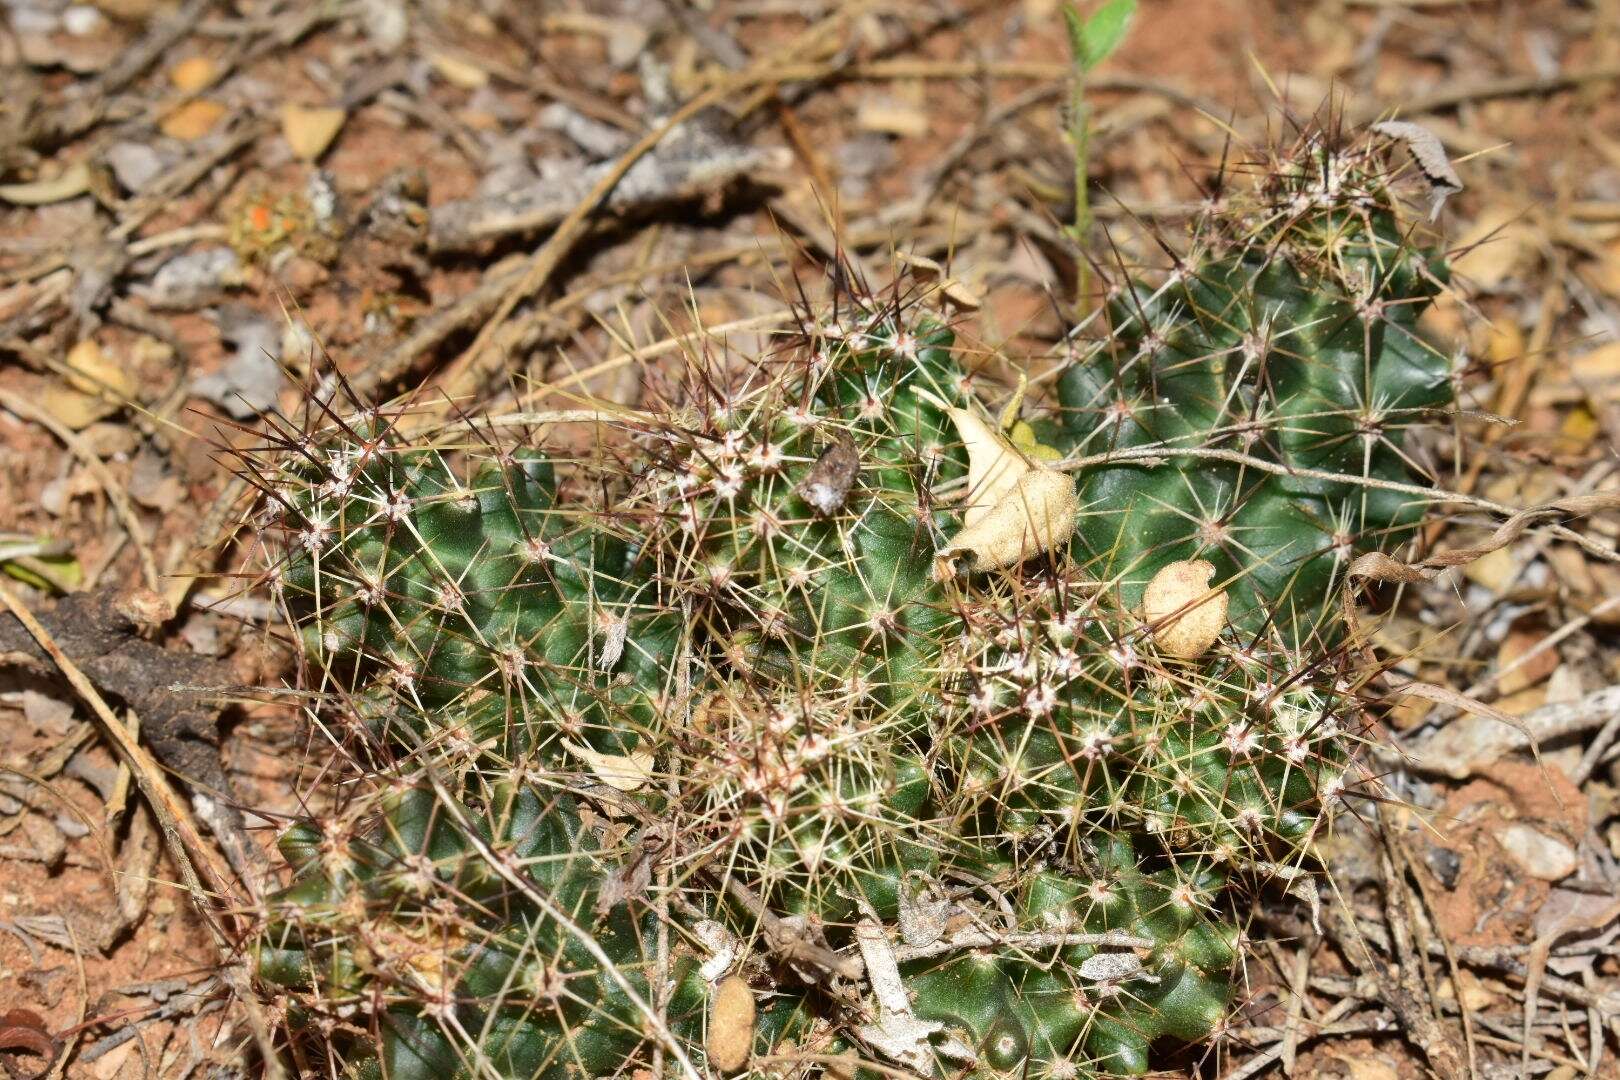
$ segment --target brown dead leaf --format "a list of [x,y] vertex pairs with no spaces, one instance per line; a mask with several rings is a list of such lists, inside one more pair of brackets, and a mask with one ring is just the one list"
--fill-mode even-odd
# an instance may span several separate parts
[[466,89],[479,89],[489,82],[489,73],[484,69],[469,61],[457,56],[442,52],[436,52],[429,57],[429,61],[436,73],[453,85]]
[[[1497,682],[1498,690],[1505,696],[1516,694],[1544,681],[1557,669],[1561,661],[1556,648],[1546,648],[1519,664],[1520,659],[1530,654],[1546,635],[1540,628],[1532,630],[1513,629],[1505,637],[1498,649],[1496,660],[1498,671],[1507,671]],[[1510,666],[1517,662],[1518,666],[1509,671]]]
[[1401,1072],[1382,1055],[1353,1055],[1343,1057],[1333,1055],[1330,1059],[1344,1080],[1401,1080]]
[[105,398],[80,392],[59,384],[51,384],[40,394],[39,405],[53,417],[75,431],[80,430],[116,412],[119,406]]
[[1514,578],[1516,561],[1507,547],[1487,553],[1474,562],[1467,565],[1463,571],[1466,578],[1484,587],[1499,597],[1506,593]]
[[1485,207],[1455,246],[1462,252],[1451,264],[1455,273],[1480,289],[1490,290],[1499,286],[1522,267],[1533,254],[1534,231],[1525,220],[1525,207],[1507,203],[1495,203]]
[[219,66],[212,58],[205,56],[192,56],[178,62],[169,72],[170,83],[177,89],[184,93],[194,93],[211,85],[218,78]]
[[974,411],[949,405],[920,389],[916,392],[951,417],[969,457],[968,491],[960,531],[938,553],[937,576],[952,574],[955,557],[967,555],[970,567],[978,571],[1013,567],[1036,555],[1056,550],[1073,535],[1079,505],[1073,478],[1029,457]]
[[92,0],[93,6],[112,18],[134,22],[143,21],[163,6],[163,0]]
[[1620,625],[1620,568],[1608,563],[1592,562],[1589,567],[1597,586],[1593,593],[1576,598],[1577,602],[1583,612],[1591,617],[1593,624],[1610,627]]
[[181,105],[164,117],[159,126],[164,135],[184,141],[192,141],[207,135],[225,115],[228,110],[222,103],[206,99],[198,99]]
[[600,752],[585,744],[564,741],[562,746],[572,754],[584,761],[600,782],[616,790],[630,792],[647,785],[653,778],[654,754],[642,747],[626,755]]
[[945,267],[935,260],[924,256],[896,250],[895,259],[906,266],[937,275],[939,292],[964,308],[975,311],[984,304],[985,294],[982,281],[977,285],[971,285],[947,273]]
[[134,397],[136,389],[132,374],[126,365],[111,357],[92,339],[85,339],[73,347],[64,360],[69,369],[68,382],[74,389],[87,394],[106,393],[123,400]]
[[1593,594],[1599,589],[1593,568],[1586,555],[1577,549],[1561,545],[1551,545],[1544,554],[1555,575],[1564,588],[1577,597]]
[[1570,374],[1577,382],[1608,387],[1620,386],[1620,342],[1612,342],[1578,355],[1571,360],[1569,367]]
[[1526,337],[1518,319],[1512,316],[1500,316],[1490,322],[1479,327],[1472,343],[1477,352],[1481,352],[1494,368],[1514,361],[1524,356],[1526,348]]
[[281,123],[283,136],[296,157],[305,161],[316,161],[327,150],[346,121],[346,113],[342,108],[328,107],[310,107],[288,104],[281,109]]
[[1557,405],[1575,401],[1588,401],[1594,404],[1620,402],[1620,342],[1609,342],[1572,356],[1559,355],[1557,362],[1541,371],[1528,399],[1532,405]]
[[[1463,1007],[1473,1012],[1483,1011],[1495,1005],[1499,999],[1499,994],[1472,972],[1466,969],[1462,969],[1457,972],[1457,982],[1461,987],[1461,1002]],[[1440,980],[1436,988],[1436,999],[1443,1001],[1457,1001],[1457,991],[1451,979]]]
[[1620,240],[1613,240],[1605,247],[1603,257],[1596,273],[1596,284],[1610,298],[1620,298]]
[[862,102],[858,109],[856,119],[857,126],[863,131],[905,137],[922,137],[927,135],[930,129],[929,115],[920,106],[875,98],[868,98]]

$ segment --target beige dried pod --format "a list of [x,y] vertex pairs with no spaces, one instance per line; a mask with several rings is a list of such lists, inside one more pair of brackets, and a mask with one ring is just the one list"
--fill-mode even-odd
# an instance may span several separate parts
[[706,1043],[708,1062],[720,1072],[730,1074],[745,1068],[751,1054],[756,1014],[755,1000],[751,989],[743,978],[733,975],[721,981],[715,988],[712,996]]
[[1143,618],[1153,629],[1154,641],[1161,652],[1176,658],[1193,659],[1203,655],[1215,642],[1227,622],[1228,598],[1224,590],[1212,591],[1208,584],[1216,569],[1211,563],[1200,560],[1183,560],[1166,565],[1150,580],[1141,605]]

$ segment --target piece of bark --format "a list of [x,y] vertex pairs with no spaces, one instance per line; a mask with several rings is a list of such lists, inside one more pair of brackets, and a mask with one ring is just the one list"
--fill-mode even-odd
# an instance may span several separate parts
[[[780,172],[792,161],[787,148],[762,148],[731,142],[696,125],[634,164],[606,199],[604,209],[618,213],[697,198],[717,192],[743,176]],[[612,161],[586,166],[570,177],[541,180],[502,194],[451,201],[433,210],[428,241],[434,251],[460,251],[503,236],[535,232],[558,224],[616,164]]]

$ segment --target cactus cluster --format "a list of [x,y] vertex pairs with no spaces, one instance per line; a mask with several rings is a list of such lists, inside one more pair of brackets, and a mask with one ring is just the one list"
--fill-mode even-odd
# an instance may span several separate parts
[[1118,583],[1125,603],[1134,605],[1157,570],[1178,559],[1208,560],[1231,586],[1233,622],[1254,633],[1272,625],[1295,642],[1332,630],[1325,607],[1354,553],[1396,547],[1423,514],[1424,499],[1396,486],[1413,476],[1403,432],[1452,403],[1452,364],[1418,333],[1418,318],[1447,280],[1441,253],[1425,247],[1388,197],[1388,177],[1370,143],[1338,148],[1314,132],[1287,159],[1263,169],[1257,191],[1242,199],[1218,191],[1196,224],[1191,249],[1161,282],[1119,287],[1107,305],[1113,331],[1065,370],[1058,385],[1064,416],[1054,441],[1073,455],[1117,459],[1083,473],[1078,553],[1098,576]]
[[340,808],[283,836],[292,884],[271,899],[255,948],[260,978],[287,991],[289,1016],[334,1066],[383,1077],[599,1077],[656,1069],[683,1073],[1018,1075],[1055,1080],[1146,1072],[1158,1047],[1207,1039],[1228,1015],[1243,928],[1233,896],[1281,868],[1298,874],[1337,794],[1356,781],[1357,675],[1333,640],[1331,593],[1340,554],[1391,545],[1418,517],[1399,428],[1447,399],[1447,366],[1412,330],[1441,270],[1402,225],[1377,148],[1331,149],[1318,137],[1272,171],[1257,191],[1210,209],[1168,283],[1117,290],[1114,331],[1065,363],[1058,410],[1029,425],[989,421],[948,325],[915,301],[842,298],[774,353],[717,371],[695,364],[683,394],[623,421],[618,452],[577,461],[502,442],[477,425],[428,445],[376,410],[328,411],[243,461],[263,491],[268,577],[303,641],[307,680],[360,764]]

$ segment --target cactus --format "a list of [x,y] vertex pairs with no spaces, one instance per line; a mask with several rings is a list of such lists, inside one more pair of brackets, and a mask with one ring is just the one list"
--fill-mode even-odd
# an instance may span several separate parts
[[553,464],[531,453],[517,452],[483,463],[468,482],[457,477],[443,452],[400,445],[398,431],[375,416],[357,426],[335,424],[322,441],[300,436],[289,459],[256,475],[273,501],[264,526],[283,538],[270,578],[303,639],[305,658],[321,672],[316,688],[349,690],[368,685],[410,706],[404,717],[475,696],[497,699],[460,712],[468,723],[458,735],[476,742],[497,738],[510,753],[539,742],[557,753],[561,739],[608,753],[626,753],[656,721],[680,630],[679,620],[656,606],[652,583],[632,579],[630,545],[585,508],[557,508]]
[[[575,796],[518,780],[486,785],[476,800],[446,801],[426,782],[385,792],[355,820],[372,823],[372,833],[334,826],[325,835],[304,825],[286,832],[279,843],[296,879],[271,901],[272,921],[256,942],[260,977],[316,994],[302,1008],[346,1036],[337,1043],[360,1074],[414,1080],[460,1075],[553,1077],[604,1076],[649,1057],[660,1036],[644,1023],[658,966],[658,915],[638,899],[606,904],[607,884],[623,875],[626,852],[604,845]],[[670,960],[662,1023],[688,1040],[700,1033],[707,994],[698,966],[689,951]],[[789,999],[763,1008],[755,1033],[766,1048],[804,1024],[805,1014]],[[509,870],[502,876],[489,855]]]
[[[944,961],[914,964],[905,981],[921,1017],[943,1024],[945,1036],[974,1049],[980,1075],[994,1075],[1028,1067],[1029,1075],[1060,1077],[1094,1073],[1135,1074],[1148,1069],[1150,1046],[1165,1037],[1195,1042],[1208,1036],[1223,1018],[1230,993],[1227,977],[1236,956],[1237,932],[1205,910],[1219,887],[1219,876],[1188,863],[1151,873],[1143,872],[1127,840],[1105,841],[1081,874],[1058,874],[1046,869],[1032,872],[1017,898],[1018,929],[1007,935],[1004,949],[957,952]],[[941,1053],[939,1075],[952,1075],[963,1063]],[[1117,935],[1106,949],[1081,938],[1106,938]],[[1128,942],[1144,955],[1119,947]]]
[[1397,216],[1380,148],[1369,142],[1333,146],[1318,132],[1307,135],[1281,166],[1264,171],[1256,193],[1218,196],[1194,224],[1192,250],[1156,289],[1138,281],[1116,291],[1108,307],[1113,331],[1063,372],[1058,390],[1065,416],[1056,440],[1071,454],[1098,458],[1135,452],[1130,461],[1100,464],[1083,472],[1077,554],[1097,576],[1120,583],[1123,604],[1136,605],[1147,582],[1164,564],[1187,559],[1208,560],[1231,587],[1233,620],[1253,633],[1270,622],[1295,639],[1329,629],[1328,600],[1354,554],[1397,547],[1423,513],[1422,496],[1385,486],[1413,480],[1403,430],[1452,401],[1449,359],[1420,337],[1416,320],[1445,281],[1445,265],[1413,224]]
[[1137,623],[1111,616],[1078,581],[1060,579],[1027,583],[1016,596],[977,604],[963,650],[952,658],[966,701],[958,736],[942,741],[956,757],[960,812],[982,805],[994,811],[983,823],[991,838],[1052,845],[1067,853],[1097,833],[1155,836],[1166,855],[1200,855],[1227,866],[1291,859],[1319,829],[1321,796],[1342,786],[1347,739],[1357,729],[1356,707],[1326,655],[1310,666],[1292,649],[1229,639],[1209,655],[1187,660],[1165,654]]
[[[1387,545],[1414,521],[1398,427],[1444,399],[1444,369],[1413,337],[1412,318],[1430,288],[1363,151],[1302,161],[1283,181],[1290,217],[1267,217],[1280,191],[1203,223],[1188,270],[1156,294],[1137,287],[1117,300],[1122,332],[1064,372],[1062,425],[1034,429],[1079,457],[1137,449],[1201,452],[1088,462],[1070,482],[1024,426],[1006,435],[980,412],[949,329],[915,303],[864,301],[806,317],[798,340],[735,371],[693,373],[685,398],[626,422],[627,460],[565,461],[476,439],[421,445],[373,410],[280,438],[281,450],[248,462],[269,497],[270,574],[304,643],[310,684],[358,743],[369,799],[283,840],[294,882],[274,898],[257,948],[260,976],[292,991],[295,1017],[332,1032],[342,1060],[386,1075],[600,1076],[670,1062],[722,1072],[823,1066],[843,1054],[943,1078],[1021,1073],[1042,1080],[1145,1072],[1157,1043],[1206,1039],[1224,1020],[1241,940],[1234,890],[1272,873],[1298,873],[1336,795],[1355,776],[1356,682],[1326,612],[1336,550],[1312,539],[1331,521],[1350,547]],[[1150,390],[1165,400],[1151,410],[1096,412],[1100,396],[1131,405]]]
[[937,537],[950,523],[945,508],[931,506],[930,491],[963,477],[962,454],[938,401],[960,399],[965,381],[952,353],[954,333],[932,319],[887,306],[850,307],[809,325],[799,348],[760,365],[742,389],[709,402],[704,424],[666,423],[653,436],[664,466],[651,472],[641,497],[656,574],[679,596],[698,605],[698,619],[716,639],[741,633],[740,643],[766,646],[800,671],[824,669],[857,676],[873,693],[909,695],[927,684],[931,645],[952,619],[930,568]]

